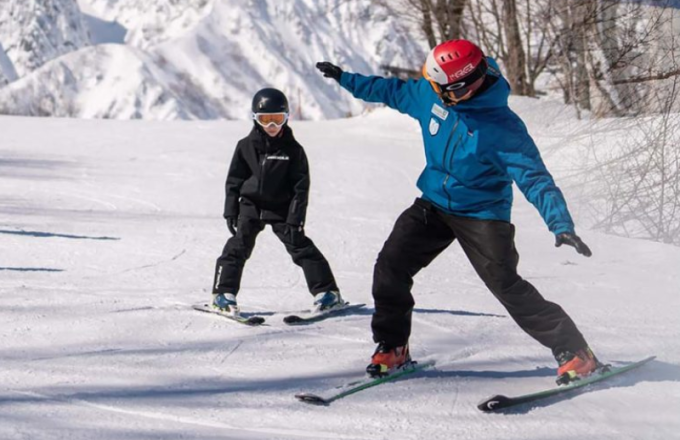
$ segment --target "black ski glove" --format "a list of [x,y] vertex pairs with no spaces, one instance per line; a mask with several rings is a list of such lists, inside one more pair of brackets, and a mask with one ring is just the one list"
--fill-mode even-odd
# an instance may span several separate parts
[[343,70],[337,66],[329,62],[323,61],[325,62],[319,62],[316,64],[316,68],[323,73],[324,77],[333,79],[339,82],[342,74]]
[[556,239],[555,246],[559,247],[564,244],[574,247],[578,253],[587,257],[591,257],[592,253],[588,246],[574,233],[561,233],[556,235]]
[[229,230],[233,237],[234,236],[236,235],[238,217],[232,216],[226,218],[226,223]]

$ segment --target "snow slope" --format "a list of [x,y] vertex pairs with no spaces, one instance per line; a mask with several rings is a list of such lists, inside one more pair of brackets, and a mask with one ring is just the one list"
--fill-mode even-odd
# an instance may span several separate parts
[[[244,309],[261,313],[270,325],[252,329],[190,310],[190,304],[208,299],[214,261],[228,235],[221,216],[224,178],[235,143],[250,130],[247,122],[178,122],[88,121],[2,117],[0,173],[0,438],[5,439],[412,439],[680,439],[680,273],[680,248],[608,236],[579,227],[579,232],[595,253],[589,260],[566,248],[554,249],[552,237],[533,208],[518,193],[514,213],[522,274],[572,315],[600,357],[610,362],[625,362],[656,354],[659,359],[642,369],[584,392],[501,415],[482,414],[474,405],[491,394],[519,394],[552,385],[555,364],[548,351],[523,334],[478,279],[456,243],[416,277],[412,352],[416,359],[438,361],[436,370],[339,400],[329,408],[308,406],[293,400],[295,392],[320,390],[360,375],[374,348],[370,335],[370,310],[308,326],[286,327],[282,315],[311,305],[304,279],[269,229],[263,232],[245,272],[240,300]],[[419,130],[412,121],[386,109],[364,117],[326,122],[291,122],[299,141],[306,147],[312,168],[312,188],[307,231],[329,259],[344,295],[351,301],[372,304],[370,293],[373,263],[398,214],[418,195],[414,184],[423,163]],[[564,154],[572,133],[582,128],[563,108],[526,100],[513,100],[541,145],[548,165],[559,172],[558,153]]]
[[[81,9],[91,16],[96,16],[109,22],[116,23],[131,31],[125,35],[125,42],[140,48],[147,48],[164,41],[170,40],[185,33],[193,28],[209,13],[216,0],[149,0],[142,2],[135,0],[79,0]],[[234,5],[242,8],[247,3],[241,2]]]

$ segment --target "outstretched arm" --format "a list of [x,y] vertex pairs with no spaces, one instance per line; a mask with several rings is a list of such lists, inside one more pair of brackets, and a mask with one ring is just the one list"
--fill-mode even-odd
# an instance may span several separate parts
[[322,62],[315,65],[326,77],[334,79],[355,97],[368,102],[383,103],[394,109],[417,119],[420,113],[421,99],[423,95],[422,86],[430,87],[426,82],[411,80],[406,81],[396,78],[385,78],[377,76],[366,76],[354,73],[343,72],[340,68],[328,62]]
[[498,151],[498,156],[510,176],[525,196],[538,210],[550,230],[556,237],[555,245],[559,247],[563,244],[573,246],[580,254],[590,257],[592,253],[588,247],[575,233],[574,224],[567,207],[566,200],[545,165],[535,144],[529,135],[525,133],[518,144]]

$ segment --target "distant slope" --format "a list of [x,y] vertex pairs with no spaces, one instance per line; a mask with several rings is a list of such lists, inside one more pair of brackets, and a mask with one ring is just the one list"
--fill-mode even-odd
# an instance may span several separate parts
[[[110,118],[177,119],[247,119],[251,96],[260,88],[270,86],[280,88],[289,95],[295,119],[335,118],[362,112],[367,106],[340,92],[338,84],[323,78],[313,67],[318,60],[334,61],[344,68],[368,74],[381,73],[379,66],[385,64],[417,68],[424,58],[425,49],[411,38],[405,25],[369,0],[297,0],[285,1],[200,0],[196,2],[138,1],[80,0],[88,15],[77,13],[77,29],[90,25],[89,34],[82,29],[78,34],[93,36],[76,39],[70,48],[80,53],[49,64],[38,72],[28,72],[46,63],[47,54],[30,69],[20,71],[21,80],[0,94],[3,114]],[[115,52],[133,54],[119,57],[108,56],[115,50],[86,46],[93,42],[123,43]],[[58,28],[63,18],[47,14],[48,25]],[[30,15],[34,9],[25,8],[20,10],[28,22],[40,18]],[[128,57],[134,57],[132,75],[126,77]],[[152,93],[169,98],[156,102],[146,101]],[[147,88],[150,81],[163,92],[150,92]],[[13,41],[22,37],[15,29],[11,36]],[[69,51],[65,50],[51,55],[55,59]],[[123,76],[118,82],[109,79],[119,74]],[[173,101],[173,110],[168,112],[168,100]],[[64,65],[72,75],[64,75]]]

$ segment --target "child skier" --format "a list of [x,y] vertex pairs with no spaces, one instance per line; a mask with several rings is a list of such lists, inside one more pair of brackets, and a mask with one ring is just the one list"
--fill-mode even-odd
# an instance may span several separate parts
[[240,314],[236,299],[245,263],[250,256],[258,234],[269,224],[296,264],[302,268],[309,290],[314,297],[314,307],[316,311],[326,310],[344,305],[329,264],[310,238],[305,235],[304,228],[310,182],[307,158],[303,148],[296,140],[291,129],[288,125],[289,107],[286,96],[278,89],[266,88],[256,93],[252,101],[253,128],[248,136],[239,141],[235,150],[226,181],[226,198],[224,210],[224,217],[232,237],[227,241],[221,256],[217,259],[213,287],[213,308],[234,315]]

